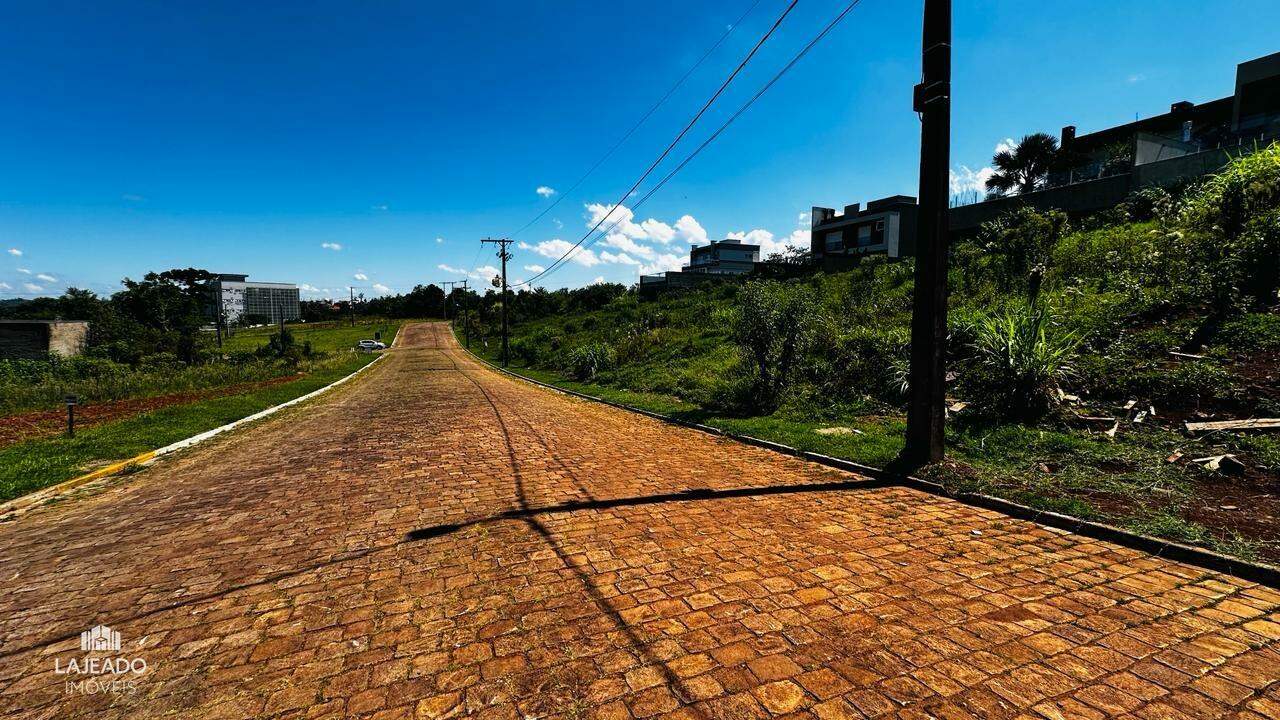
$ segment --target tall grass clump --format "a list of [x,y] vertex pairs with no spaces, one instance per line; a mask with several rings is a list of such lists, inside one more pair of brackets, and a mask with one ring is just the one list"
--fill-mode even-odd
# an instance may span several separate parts
[[1022,422],[1032,422],[1043,416],[1051,408],[1059,384],[1071,374],[1073,358],[1080,343],[1079,334],[1063,330],[1056,325],[1047,304],[1035,303],[1015,306],[1004,311],[981,318],[972,329],[972,355],[962,376],[962,389],[966,398],[990,416]]

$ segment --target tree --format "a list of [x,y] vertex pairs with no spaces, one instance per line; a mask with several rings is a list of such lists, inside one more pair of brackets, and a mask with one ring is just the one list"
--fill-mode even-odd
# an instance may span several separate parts
[[141,282],[124,278],[125,289],[113,295],[111,302],[122,314],[141,325],[154,331],[163,338],[157,350],[172,348],[185,362],[192,363],[196,361],[199,329],[207,322],[206,310],[211,302],[206,282],[216,276],[206,271],[188,268],[170,270],[160,273],[147,273]]
[[732,331],[732,337],[753,371],[752,401],[758,409],[771,410],[776,409],[791,379],[793,371],[812,341],[821,317],[817,293],[809,286],[765,280],[748,282],[739,293]]
[[1006,194],[1016,189],[1020,195],[1032,192],[1042,185],[1051,169],[1056,165],[1060,154],[1057,138],[1045,133],[1036,133],[1023,137],[1015,148],[1001,150],[994,155],[992,163],[996,172],[986,182],[986,190],[1001,194]]

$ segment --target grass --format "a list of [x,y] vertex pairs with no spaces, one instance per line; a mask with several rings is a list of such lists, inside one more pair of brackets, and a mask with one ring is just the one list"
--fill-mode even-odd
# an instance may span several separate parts
[[75,438],[58,437],[23,442],[0,450],[0,501],[8,500],[76,477],[95,468],[153,450],[244,417],[323,387],[373,361],[377,355],[369,354],[350,355],[327,362],[303,378],[237,395],[169,407],[78,431]]
[[[359,322],[354,328],[325,323],[305,326],[294,337],[312,339],[313,349],[328,354],[308,365],[305,376],[296,380],[251,390],[245,393],[167,407],[128,418],[80,430],[74,438],[61,437],[32,440],[0,449],[0,501],[8,500],[73,478],[107,464],[132,457],[236,420],[319,389],[373,361],[377,354],[352,352],[351,348],[358,339],[371,338],[374,330],[379,330],[388,346],[402,321]],[[254,349],[271,335],[265,328],[241,332],[232,339],[243,349]]]
[[[286,328],[292,333],[296,343],[310,342],[314,352],[330,352],[352,349],[359,340],[374,339],[375,334],[380,334],[382,341],[389,346],[402,322],[398,320],[365,319],[358,320],[354,326],[346,322],[333,321],[329,322],[286,324]],[[271,335],[277,332],[276,326],[242,329],[225,340],[223,348],[225,352],[252,351],[266,345]]]

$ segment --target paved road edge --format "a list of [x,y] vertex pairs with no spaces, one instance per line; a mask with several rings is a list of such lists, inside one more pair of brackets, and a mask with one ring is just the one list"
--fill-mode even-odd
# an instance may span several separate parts
[[660,421],[792,456],[826,466],[872,477],[886,482],[1003,513],[1009,516],[1099,540],[1111,542],[1132,549],[1234,576],[1271,587],[1280,589],[1280,567],[1242,560],[1206,549],[1140,534],[1114,526],[1038,509],[989,495],[951,491],[941,484],[842,459],[801,450],[771,441],[724,431],[714,427],[688,421],[546,383],[499,366],[469,350],[458,346],[478,361],[496,371],[549,390],[646,416]]
[[[267,417],[280,411],[309,400],[349,381],[378,363],[385,355],[380,354],[374,360],[331,383],[308,393],[226,424],[170,444],[112,464],[94,471],[13,499],[0,505],[0,519],[9,520],[46,501],[91,482],[118,474],[130,468],[144,466],[165,455],[188,448],[241,426]],[[399,329],[390,347],[395,348],[400,338]]]

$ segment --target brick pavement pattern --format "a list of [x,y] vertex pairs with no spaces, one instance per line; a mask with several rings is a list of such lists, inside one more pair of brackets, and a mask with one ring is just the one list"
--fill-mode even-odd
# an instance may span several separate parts
[[[821,488],[855,476],[547,391],[500,375],[469,358],[440,324],[407,326],[401,345],[361,378],[305,406],[0,526],[0,714],[6,717],[233,718],[703,718],[1145,718],[1280,718],[1280,591],[897,487]],[[101,622],[121,633],[121,655],[148,662],[132,693],[67,694],[65,667],[79,658],[79,633]]]

